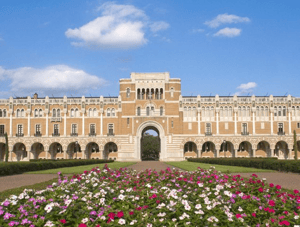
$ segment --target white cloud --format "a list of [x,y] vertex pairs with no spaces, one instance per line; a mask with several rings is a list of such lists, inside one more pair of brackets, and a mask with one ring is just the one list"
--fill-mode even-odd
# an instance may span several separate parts
[[235,28],[231,28],[225,27],[227,28],[224,28],[220,30],[212,36],[217,36],[230,37],[230,38],[238,36],[241,34],[241,29]]
[[167,22],[161,21],[157,21],[159,22],[155,22],[151,24],[150,25],[150,30],[155,33],[159,31],[168,29],[170,26]]
[[247,82],[249,83],[239,85],[237,88],[239,91],[234,94],[239,95],[241,95],[247,93],[252,92],[255,87],[257,87],[257,84],[254,82]]
[[31,93],[36,92],[43,94],[52,94],[55,90],[55,94],[66,94],[67,92],[82,93],[86,93],[90,89],[97,89],[105,84],[105,80],[93,75],[91,75],[83,71],[84,70],[75,69],[65,65],[53,65],[55,66],[50,66],[43,69],[39,69],[30,67],[25,67],[14,69],[10,69],[6,70],[0,66],[0,79],[4,80],[8,82],[12,92],[16,92],[21,95],[27,95]]
[[250,19],[247,17],[242,17],[234,15],[233,14],[229,15],[226,13],[224,14],[219,14],[217,17],[210,21],[206,21],[204,24],[210,27],[214,28],[218,27],[222,24],[228,24],[237,23],[250,22]]
[[204,29],[194,29],[193,28],[192,33],[201,33],[205,31]]

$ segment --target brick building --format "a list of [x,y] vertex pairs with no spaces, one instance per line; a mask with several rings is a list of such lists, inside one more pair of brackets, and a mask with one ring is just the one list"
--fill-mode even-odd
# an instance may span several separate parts
[[[33,97],[0,99],[0,161],[4,161],[5,151],[5,142],[4,133],[8,132],[9,144],[9,161],[22,161],[32,159],[66,159],[79,158],[83,159],[110,158],[122,161],[141,161],[141,142],[145,131],[151,129],[157,132],[160,139],[160,160],[166,161],[177,160],[182,160],[186,157],[276,157],[282,159],[290,159],[294,158],[293,143],[293,131],[300,132],[300,99],[290,96],[199,96],[181,96],[181,79],[171,78],[169,73],[131,73],[131,77],[127,79],[120,79],[120,89],[118,97],[48,97],[40,98],[36,93]],[[300,148],[300,137],[297,136],[298,143]]]

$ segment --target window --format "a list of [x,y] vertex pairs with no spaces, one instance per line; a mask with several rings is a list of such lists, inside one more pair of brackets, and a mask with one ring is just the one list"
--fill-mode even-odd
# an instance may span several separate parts
[[3,117],[6,117],[6,109],[4,109],[3,112]]
[[110,117],[111,111],[110,113],[110,108],[108,108],[107,111],[107,117]]
[[281,116],[282,110],[281,106],[279,106],[278,109],[278,116]]
[[127,127],[129,127],[130,121],[129,117],[128,119],[127,117]]
[[41,125],[40,124],[36,124],[36,130],[35,128],[36,134],[40,134],[41,132]]
[[297,126],[297,128],[300,128],[300,123],[298,121]]
[[207,134],[211,134],[211,123],[206,123],[206,132]]
[[2,117],[2,110],[0,108],[0,117]]
[[137,109],[137,116],[141,116],[141,108],[139,106]]
[[174,88],[172,88],[170,89],[171,97],[175,96],[174,95]]
[[287,107],[283,106],[283,114],[281,115],[286,116],[286,108]]
[[77,124],[72,124],[72,134],[73,134],[77,133]]
[[281,133],[283,132],[283,123],[278,123],[278,132]]
[[154,114],[154,107],[152,105],[151,110],[151,116],[155,115]]
[[247,123],[242,123],[242,132],[243,134],[247,134],[247,130],[248,132],[247,127]]
[[34,117],[38,117],[38,110],[36,108],[34,111]]
[[25,112],[23,108],[21,111],[21,117],[25,117]]
[[74,114],[74,109],[71,109],[71,117],[72,117],[76,116],[74,115],[75,113]]
[[23,134],[23,125],[17,125],[17,132],[19,135]]
[[146,115],[149,116],[150,114],[150,107],[147,107],[146,110]]
[[0,125],[0,135],[4,135],[4,131],[5,127],[4,125]]
[[274,117],[278,116],[277,115],[277,106],[275,106],[274,109]]
[[93,116],[96,117],[97,117],[98,113],[97,114],[97,109],[95,107],[93,111]]
[[56,109],[53,109],[52,112],[52,117],[56,117]]
[[115,117],[115,109],[113,107],[111,111],[111,116],[114,117]]
[[94,135],[95,133],[95,124],[90,124],[90,134]]
[[192,130],[192,123],[190,121],[188,124],[188,129],[191,130]]
[[75,110],[75,117],[79,117],[79,112],[77,108]]
[[42,117],[42,109],[39,109],[39,117]]
[[89,117],[92,117],[93,115],[92,109],[90,107],[89,112]]
[[171,122],[171,126],[173,129],[174,124],[173,126],[173,119]]
[[20,110],[18,108],[16,112],[17,117],[20,117]]
[[57,135],[59,134],[59,125],[58,124],[54,124],[54,134]]
[[160,116],[163,116],[163,107],[160,107]]
[[57,109],[57,117],[60,117],[60,109]]
[[108,133],[109,135],[113,135],[114,133],[113,124],[108,124]]
[[128,87],[126,91],[126,96],[127,98],[130,97],[130,89]]

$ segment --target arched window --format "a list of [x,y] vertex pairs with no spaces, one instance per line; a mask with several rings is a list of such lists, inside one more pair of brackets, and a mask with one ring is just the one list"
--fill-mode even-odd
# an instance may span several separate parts
[[25,112],[23,108],[21,111],[21,116],[24,117],[25,117]]
[[259,107],[257,105],[256,110],[256,115],[258,118],[259,114]]
[[210,110],[210,117],[214,117],[214,107],[212,106]]
[[269,113],[267,105],[265,108],[265,116],[267,116],[268,118]]
[[174,97],[174,90],[173,86],[170,90],[170,93],[171,97]]
[[206,107],[205,116],[208,117],[210,116],[210,108],[208,107]]
[[295,115],[300,116],[299,106],[297,106],[297,114]]
[[79,117],[79,112],[77,108],[75,110],[75,117]]
[[246,108],[247,107],[243,106],[242,111],[242,116],[245,117],[246,115]]
[[74,109],[71,109],[71,117],[72,117],[76,116],[73,114],[75,114]]
[[262,106],[260,107],[261,111],[260,116],[264,116],[264,107]]
[[150,109],[149,105],[146,109],[146,115],[149,116],[150,114]]
[[52,112],[52,117],[56,117],[56,109],[53,109]]
[[107,111],[106,115],[107,113],[107,117],[110,117],[111,111],[110,113],[110,108],[108,108]]
[[60,109],[57,109],[57,117],[58,117],[62,116],[60,114]]
[[20,117],[20,110],[18,108],[16,113],[17,115],[17,117]]
[[277,116],[277,106],[275,106],[274,109],[274,116]]
[[241,106],[239,106],[238,109],[238,116],[241,117]]
[[93,110],[93,116],[96,117],[97,117],[98,113],[97,114],[97,109],[95,107]]
[[155,110],[153,105],[151,108],[151,116],[154,116],[155,112],[154,114]]
[[193,107],[193,121],[196,121],[197,112],[196,107]]
[[224,111],[224,116],[227,117],[228,117],[228,108],[229,107],[225,106]]
[[280,105],[278,108],[278,116],[282,116],[282,107]]
[[3,117],[6,117],[6,109],[4,109],[3,112]]
[[248,105],[247,110],[246,116],[249,117],[250,117],[250,107]]
[[36,108],[34,111],[34,117],[38,117],[38,110]]
[[220,117],[224,117],[223,108],[223,106],[221,106],[220,109]]
[[92,117],[93,116],[93,112],[91,108],[89,110],[89,117]]
[[42,117],[42,109],[39,109],[39,117]]
[[141,108],[139,107],[137,107],[137,116],[141,116]]
[[283,112],[282,116],[286,116],[286,106],[283,106]]
[[188,121],[191,121],[191,107],[188,107]]
[[127,88],[126,93],[127,98],[130,97],[130,88]]
[[229,115],[227,116],[232,117],[232,107],[230,105],[229,110]]
[[113,107],[111,111],[111,116],[114,117],[115,115],[115,109]]
[[185,119],[188,115],[187,111],[187,107],[185,105],[184,110],[184,112],[183,113]]
[[163,116],[163,107],[160,107],[160,116]]
[[2,117],[2,110],[0,108],[0,117]]

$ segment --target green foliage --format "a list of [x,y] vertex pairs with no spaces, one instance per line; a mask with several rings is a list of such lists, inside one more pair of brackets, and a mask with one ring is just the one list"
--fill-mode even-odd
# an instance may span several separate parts
[[145,160],[153,158],[153,159],[157,159],[159,158],[160,144],[159,138],[158,136],[148,135],[144,135],[142,139],[141,152],[142,150],[142,159]]
[[299,166],[300,161],[298,160],[278,160],[275,158],[189,158],[188,161],[193,162],[205,163],[223,165],[239,166],[256,168],[261,169],[267,169],[288,172],[300,173],[300,164]]
[[297,141],[297,137],[295,129],[294,131],[294,151],[295,157],[294,155],[295,160],[298,160],[298,152]]
[[6,132],[5,135],[5,142],[6,140],[5,147],[5,162],[8,162],[8,158],[9,154],[8,149],[8,137]]
[[25,172],[41,170],[49,169],[53,169],[62,167],[66,167],[77,166],[93,164],[108,163],[115,161],[113,160],[96,160],[92,159],[94,160],[72,160],[56,162],[50,161],[46,162],[18,162],[0,163],[0,176],[3,176],[15,174],[20,174]]

